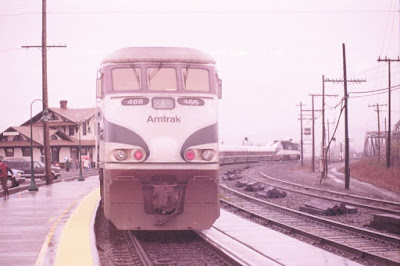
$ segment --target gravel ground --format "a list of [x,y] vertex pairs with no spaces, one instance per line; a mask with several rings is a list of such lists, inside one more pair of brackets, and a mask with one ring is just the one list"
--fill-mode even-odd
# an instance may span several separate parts
[[302,167],[299,162],[276,162],[274,163],[260,164],[257,169],[273,177],[282,179],[290,182],[297,183],[313,187],[357,195],[373,198],[386,200],[400,202],[400,194],[380,188],[374,186],[370,184],[358,181],[358,180],[350,177],[350,189],[345,191],[344,179],[344,175],[335,170],[343,165],[341,164],[331,164],[328,174],[328,178],[324,179],[320,182],[320,172],[313,172],[307,167]]
[[[360,182],[354,179],[350,179],[350,190],[345,190],[344,185],[344,178],[342,174],[336,173],[331,169],[330,174],[327,179],[323,179],[320,184],[320,173],[311,171],[305,167],[301,167],[299,162],[268,162],[263,164],[253,165],[248,169],[242,171],[242,176],[246,174],[253,177],[262,178],[258,171],[260,171],[275,178],[316,188],[358,195],[368,197],[400,202],[400,195],[383,189],[377,188],[368,184]],[[334,216],[322,216],[325,218],[359,227],[377,231],[368,225],[373,219],[375,211],[358,208],[358,214],[346,214]],[[311,199],[310,197],[296,193],[288,192],[286,197],[277,199],[266,199],[273,203],[297,210],[307,201]],[[226,181],[229,186],[233,186],[233,181]],[[379,231],[383,233],[394,235],[388,232]]]

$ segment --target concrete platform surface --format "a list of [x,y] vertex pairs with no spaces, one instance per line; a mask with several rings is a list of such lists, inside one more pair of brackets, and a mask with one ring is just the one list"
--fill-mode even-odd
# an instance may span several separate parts
[[[60,239],[66,223],[80,202],[91,192],[99,187],[98,176],[87,177],[84,181],[59,182],[48,186],[41,186],[37,192],[24,191],[16,194],[11,194],[8,200],[0,199],[0,265],[55,265],[55,260]],[[74,241],[77,243],[82,242],[82,239],[78,237]],[[90,232],[88,226],[83,230]],[[83,254],[77,254],[74,256],[80,256]],[[92,217],[93,213],[88,214]]]
[[[221,210],[221,215],[210,230],[203,230],[202,233],[235,254],[242,260],[244,265],[314,265],[316,266],[329,265],[335,266],[340,265],[361,265],[355,262],[313,246],[291,237],[247,220],[228,212]],[[232,245],[230,240],[226,238],[232,238],[238,240],[246,245]],[[223,232],[222,234],[217,232]]]

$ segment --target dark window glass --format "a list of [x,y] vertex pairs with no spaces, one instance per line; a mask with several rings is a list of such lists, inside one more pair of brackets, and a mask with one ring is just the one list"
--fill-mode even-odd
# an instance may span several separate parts
[[82,147],[81,150],[81,155],[87,155],[87,148],[85,147],[86,148]]
[[7,148],[5,154],[6,152],[6,156],[9,157],[14,157],[14,149],[12,148]]
[[29,148],[24,148],[23,151],[23,156],[31,156],[31,149]]
[[15,137],[14,135],[13,141],[22,141],[23,140],[22,136],[18,135],[16,135]]

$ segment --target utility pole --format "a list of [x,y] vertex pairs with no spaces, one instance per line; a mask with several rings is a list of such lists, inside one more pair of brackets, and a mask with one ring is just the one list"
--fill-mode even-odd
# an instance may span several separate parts
[[[328,131],[327,129],[328,135],[328,144],[329,144],[330,140],[330,129],[329,125],[331,124],[334,125],[335,123],[336,122],[332,122],[330,123],[328,119],[327,122],[328,123],[326,123],[328,127]],[[327,159],[329,164],[331,163],[331,159],[330,146],[328,145],[327,152]],[[333,135],[332,138],[334,138]]]
[[312,99],[312,171],[315,172],[315,121],[314,104],[314,95],[311,95]]
[[367,105],[370,107],[376,107],[375,111],[377,112],[378,129],[378,162],[380,162],[381,154],[381,149],[380,128],[380,112],[379,107],[382,106],[386,106],[386,104],[378,104],[378,103],[375,105]]
[[325,123],[325,97],[336,97],[339,95],[329,95],[325,94],[325,79],[323,74],[322,78],[323,82],[322,90],[322,94],[313,94],[310,96],[321,96],[322,98],[322,135],[321,160],[322,164],[321,179],[325,177],[326,177],[327,171],[326,172],[327,167],[326,152]]
[[342,43],[343,57],[343,74],[344,78],[342,79],[326,79],[325,82],[330,82],[339,83],[343,82],[344,86],[344,98],[345,120],[345,190],[349,190],[350,182],[350,178],[349,157],[349,144],[348,123],[348,101],[347,82],[356,83],[366,82],[366,80],[364,79],[354,79],[348,80],[347,77],[346,62],[345,45],[346,44]]
[[400,62],[400,58],[394,59],[390,59],[386,57],[384,58],[386,59],[381,59],[379,56],[378,61],[379,62],[388,62],[388,130],[386,144],[386,160],[387,168],[390,168],[391,146],[391,62]]
[[302,116],[303,112],[302,108],[303,106],[301,101],[300,104],[300,123],[301,131],[300,129],[301,137],[300,144],[301,148],[300,146],[301,158],[301,166],[305,165],[304,164],[303,157],[303,114]]
[[[48,113],[48,97],[47,76],[47,47],[67,47],[65,46],[57,46],[55,45],[51,46],[47,46],[46,23],[46,0],[42,0],[42,46],[22,46],[22,48],[41,48],[42,54],[42,92],[43,110],[43,114]],[[43,123],[44,153],[46,169],[46,185],[52,184],[51,162],[50,153],[50,141],[48,121],[43,120]]]
[[349,146],[348,125],[348,105],[347,80],[346,60],[345,49],[345,45],[346,44],[342,43],[343,55],[343,60],[344,86],[344,97],[345,117],[345,189],[349,191],[350,181],[350,177],[349,158]]
[[339,95],[326,95],[325,92],[325,80],[326,82],[324,75],[322,75],[322,159],[321,157],[322,165],[323,168],[321,174],[321,178],[326,178],[327,176],[327,152],[325,132],[325,97],[336,97]]
[[310,94],[308,95],[312,97],[312,111],[311,109],[312,115],[312,171],[315,172],[315,111],[322,111],[320,110],[315,110],[314,105],[314,97],[319,95],[314,94]]

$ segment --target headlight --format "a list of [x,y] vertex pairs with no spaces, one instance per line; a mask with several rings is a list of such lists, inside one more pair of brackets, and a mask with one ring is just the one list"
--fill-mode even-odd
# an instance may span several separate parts
[[125,151],[123,150],[117,150],[114,154],[114,158],[115,156],[116,160],[121,161],[125,160],[127,157],[127,155]]
[[134,158],[139,161],[144,157],[144,151],[140,150],[138,150],[134,152],[133,155]]
[[196,156],[196,154],[194,150],[187,150],[185,153],[185,159],[189,161],[192,161]]
[[212,150],[206,149],[208,150],[203,150],[201,155],[204,160],[207,161],[211,161],[213,158],[215,154],[216,153]]

